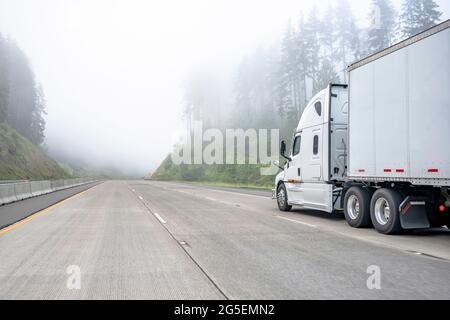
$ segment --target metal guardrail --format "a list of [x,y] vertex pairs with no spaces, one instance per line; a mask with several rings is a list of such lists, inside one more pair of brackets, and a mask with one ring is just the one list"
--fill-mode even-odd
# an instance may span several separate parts
[[0,185],[5,184],[17,183],[22,182],[27,182],[30,180],[0,180]]
[[85,179],[54,180],[40,181],[0,181],[0,206],[22,200],[50,193],[61,190],[75,187],[95,182],[98,180],[83,178]]

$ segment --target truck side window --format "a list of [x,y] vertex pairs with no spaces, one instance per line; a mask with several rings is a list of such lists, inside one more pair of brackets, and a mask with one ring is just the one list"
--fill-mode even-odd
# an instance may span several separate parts
[[319,136],[317,135],[315,135],[313,139],[313,153],[314,155],[318,155],[319,149]]
[[319,101],[315,103],[315,109],[318,115],[321,116],[322,112],[322,105],[320,101]]
[[291,155],[295,156],[299,154],[300,153],[301,143],[301,136],[297,136],[294,141],[293,150],[293,154]]

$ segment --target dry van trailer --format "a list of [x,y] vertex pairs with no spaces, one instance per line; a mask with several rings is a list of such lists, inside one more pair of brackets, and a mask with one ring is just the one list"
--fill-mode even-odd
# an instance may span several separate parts
[[349,179],[365,181],[380,181],[407,182],[415,185],[450,186],[450,25],[450,20],[436,27],[385,50],[351,65],[348,69],[350,82],[349,87]]

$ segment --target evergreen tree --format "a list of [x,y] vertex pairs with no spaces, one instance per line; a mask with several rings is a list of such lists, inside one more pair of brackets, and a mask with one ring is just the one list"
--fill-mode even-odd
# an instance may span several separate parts
[[237,72],[235,79],[234,94],[235,92],[235,107],[233,117],[233,124],[238,127],[243,128],[247,128],[251,126],[251,122],[252,116],[255,111],[252,104],[253,96],[253,86],[251,72],[251,62],[249,57],[244,57],[239,66]]
[[391,45],[393,41],[395,33],[396,13],[395,9],[394,9],[390,0],[372,0],[372,9],[369,17],[371,22],[371,26],[368,32],[367,46],[368,54],[383,50]]
[[311,11],[308,20],[305,25],[304,29],[305,37],[305,52],[306,66],[305,68],[306,74],[312,81],[312,96],[322,89],[319,84],[320,43],[320,32],[321,24],[318,18],[317,13],[317,9],[315,6]]
[[308,59],[307,57],[308,51],[307,32],[303,15],[300,16],[298,29],[294,37],[294,46],[295,50],[294,61],[294,80],[293,84],[294,104],[292,108],[288,112],[288,116],[291,118],[299,118],[303,112],[308,99],[306,86],[308,77],[307,70]]
[[0,34],[0,123],[6,120],[7,114],[8,93],[9,91],[9,74],[7,48],[7,43],[5,38]]
[[336,61],[339,72],[342,76],[343,83],[347,83],[347,66],[354,60],[358,59],[362,55],[359,37],[359,31],[355,23],[353,15],[348,0],[339,0],[335,11],[336,19],[336,34],[335,39],[336,47],[335,53]]
[[8,112],[7,121],[12,126],[20,133],[29,139],[32,140],[31,128],[33,119],[33,114],[35,111],[35,97],[36,85],[34,75],[27,58],[23,52],[14,41],[9,41],[9,60],[10,64],[9,89]]
[[273,99],[271,86],[272,75],[274,71],[272,64],[276,58],[271,56],[275,53],[260,47],[259,47],[251,58],[252,62],[251,77],[253,85],[252,92],[254,108],[256,112],[252,122],[252,128],[270,128],[274,119]]
[[338,73],[337,73],[331,60],[327,58],[322,58],[320,64],[320,66],[317,81],[317,86],[322,89],[326,88],[330,83],[338,83],[340,82]]
[[45,100],[42,87],[36,85],[34,74],[27,57],[24,53],[12,39],[5,39],[0,36],[0,122],[5,120],[20,133],[36,145],[42,144],[44,140],[45,122]]
[[402,13],[400,18],[401,24],[401,32],[403,37],[410,37],[415,35],[439,23],[442,12],[438,11],[439,6],[432,0],[405,0],[402,9]]
[[268,116],[269,118],[265,128],[280,128],[281,124],[279,122],[281,119],[278,112],[278,108],[280,99],[279,92],[280,94],[279,86],[280,64],[280,44],[278,43],[269,48],[268,65],[268,73],[267,77],[268,95],[267,107],[270,111]]
[[39,145],[44,144],[46,123],[43,116],[46,115],[45,106],[46,108],[46,101],[45,96],[42,85],[40,83],[35,90],[35,106],[32,113],[31,118],[30,135],[30,139],[34,144]]
[[336,56],[335,42],[336,30],[336,18],[332,7],[328,7],[319,25],[319,33],[320,55],[319,57],[320,63],[319,71],[317,81],[318,88],[323,89],[330,83],[337,83],[341,82],[335,66]]
[[319,41],[321,49],[321,53],[320,56],[326,58],[331,61],[335,60],[335,50],[334,46],[335,44],[336,24],[336,20],[333,9],[330,5],[327,9],[323,18],[320,22],[319,37]]
[[281,117],[285,117],[288,111],[294,108],[294,93],[295,65],[295,57],[296,53],[295,48],[294,30],[290,21],[288,27],[283,37],[281,45],[280,56],[279,83],[278,87],[279,105],[279,113]]

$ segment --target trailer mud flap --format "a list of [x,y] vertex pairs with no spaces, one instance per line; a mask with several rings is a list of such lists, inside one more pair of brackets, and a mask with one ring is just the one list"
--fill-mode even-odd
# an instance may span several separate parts
[[431,227],[428,218],[426,206],[426,199],[422,198],[414,197],[407,197],[404,202],[400,206],[400,220],[402,228],[407,230],[410,229],[423,229]]

